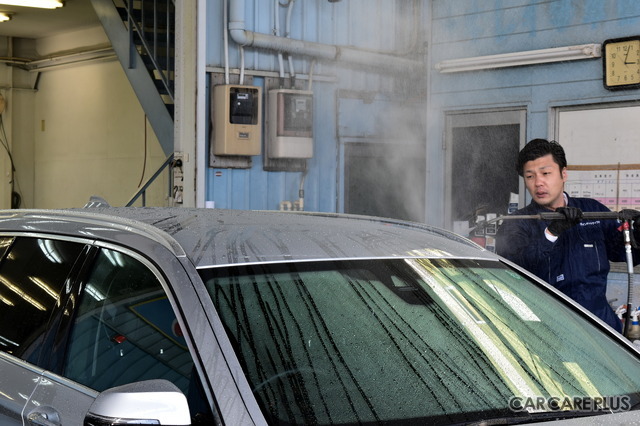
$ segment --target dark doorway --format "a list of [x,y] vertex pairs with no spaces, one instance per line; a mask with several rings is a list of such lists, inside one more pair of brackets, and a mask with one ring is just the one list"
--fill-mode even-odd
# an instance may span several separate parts
[[519,177],[515,169],[516,162],[520,144],[520,124],[508,124],[452,128],[452,157],[450,174],[451,178],[451,213],[453,222],[472,219],[478,214],[494,213],[498,215],[507,214],[510,193],[519,193]]
[[345,213],[369,215],[424,222],[425,206],[425,146],[384,143],[346,143],[345,148]]

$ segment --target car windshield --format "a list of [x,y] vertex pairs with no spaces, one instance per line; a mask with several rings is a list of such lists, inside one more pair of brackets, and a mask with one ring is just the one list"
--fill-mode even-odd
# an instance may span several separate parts
[[[640,401],[640,363],[637,357],[560,301],[517,272],[496,261],[409,258],[253,265],[205,269],[200,271],[254,393],[269,423],[343,424],[385,422],[458,423],[505,416],[534,415],[548,411],[574,411],[586,408],[574,405],[579,400],[608,401],[610,409],[628,410]],[[612,406],[618,399],[623,399],[622,406]]]

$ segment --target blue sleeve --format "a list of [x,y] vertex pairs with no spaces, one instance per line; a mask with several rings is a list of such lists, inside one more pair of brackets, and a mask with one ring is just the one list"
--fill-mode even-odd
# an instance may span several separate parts
[[496,238],[496,253],[510,260],[519,265],[543,279],[547,280],[549,278],[542,276],[544,271],[548,269],[547,261],[550,252],[555,244],[547,239],[544,234],[545,227],[544,222],[521,220],[505,220],[499,229]]

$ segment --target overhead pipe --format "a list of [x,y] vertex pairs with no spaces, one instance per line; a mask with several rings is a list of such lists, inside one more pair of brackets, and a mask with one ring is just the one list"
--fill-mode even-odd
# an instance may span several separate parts
[[0,58],[0,62],[22,65],[27,70],[31,72],[37,71],[37,72],[52,68],[68,65],[74,65],[87,62],[111,60],[117,58],[115,53],[111,47],[97,47],[93,49],[63,54],[35,60],[25,60],[17,58],[11,61],[5,61]]
[[425,64],[421,62],[391,55],[357,49],[349,47],[330,45],[270,35],[246,30],[244,18],[245,14],[244,0],[231,0],[229,22],[229,33],[234,41],[241,46],[259,48],[286,52],[290,54],[303,55],[327,60],[342,61],[358,65],[373,67],[389,71],[424,72],[426,68]]

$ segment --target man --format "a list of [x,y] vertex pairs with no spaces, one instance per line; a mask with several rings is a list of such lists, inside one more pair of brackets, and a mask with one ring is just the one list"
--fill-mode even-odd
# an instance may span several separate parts
[[[523,177],[526,187],[532,198],[531,204],[513,214],[520,215],[533,215],[547,211],[557,211],[565,217],[561,220],[548,221],[536,220],[505,220],[499,229],[496,238],[496,252],[523,267],[560,290],[617,330],[621,332],[622,325],[607,301],[606,296],[607,276],[610,268],[609,261],[622,262],[626,260],[623,235],[618,229],[620,225],[616,220],[597,220],[581,221],[583,212],[609,212],[608,208],[595,200],[586,198],[571,198],[564,191],[564,185],[567,179],[567,164],[564,150],[557,142],[534,138],[519,153],[516,167],[519,175]],[[633,220],[636,235],[640,237],[640,212],[633,210],[622,210],[623,218]],[[640,260],[640,252],[634,249],[634,264]]]

